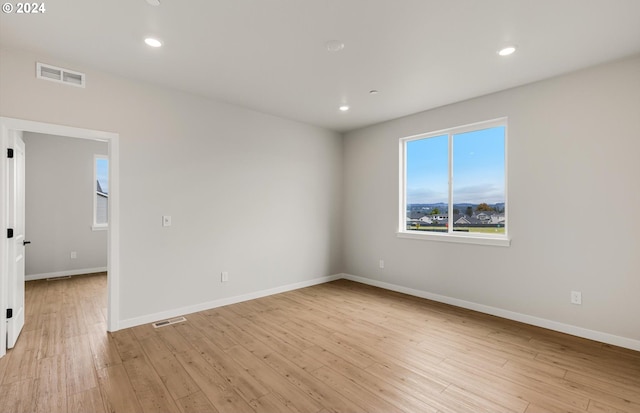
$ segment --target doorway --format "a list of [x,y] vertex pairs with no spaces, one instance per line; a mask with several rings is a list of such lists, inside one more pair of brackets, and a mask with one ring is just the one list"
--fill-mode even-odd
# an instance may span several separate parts
[[[109,219],[109,229],[107,238],[107,270],[109,275],[107,281],[108,298],[107,303],[107,330],[112,331],[118,330],[118,324],[119,316],[118,312],[119,248],[119,135],[114,133],[11,118],[0,117],[0,144],[3,155],[0,161],[0,168],[3,172],[3,177],[0,181],[0,221],[4,233],[9,230],[8,213],[10,198],[10,190],[8,174],[10,162],[6,155],[9,149],[10,138],[14,133],[30,132],[74,138],[105,141],[108,146],[109,174],[109,197],[108,201]],[[6,353],[7,340],[7,318],[10,299],[10,294],[14,294],[13,287],[8,282],[11,268],[8,264],[10,243],[8,237],[2,236],[0,240],[0,315],[0,358]]]

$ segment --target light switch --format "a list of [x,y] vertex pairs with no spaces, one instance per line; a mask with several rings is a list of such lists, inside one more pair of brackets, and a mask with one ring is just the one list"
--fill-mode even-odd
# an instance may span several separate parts
[[162,219],[162,226],[165,227],[170,227],[171,225],[171,216],[163,216]]

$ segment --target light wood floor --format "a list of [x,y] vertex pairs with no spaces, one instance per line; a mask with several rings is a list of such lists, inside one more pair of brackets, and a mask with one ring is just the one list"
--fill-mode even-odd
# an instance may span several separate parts
[[106,276],[102,274],[49,282],[43,281],[27,282],[27,323],[16,347],[0,360],[0,412],[268,412],[584,412],[640,412],[640,353],[345,281],[339,281],[185,316],[189,321],[157,329],[147,325],[110,334],[105,333]]

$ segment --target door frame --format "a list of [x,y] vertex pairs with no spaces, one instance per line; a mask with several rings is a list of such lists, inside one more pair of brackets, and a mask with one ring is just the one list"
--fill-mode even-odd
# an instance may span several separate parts
[[108,146],[109,168],[109,219],[107,263],[108,276],[107,281],[108,296],[107,305],[107,330],[113,332],[119,330],[119,280],[120,254],[119,247],[120,229],[119,196],[119,134],[115,133],[12,118],[0,117],[0,168],[3,177],[0,181],[0,226],[2,230],[0,237],[0,358],[6,354],[6,311],[8,303],[8,244],[6,236],[8,224],[8,208],[9,196],[7,151],[9,138],[9,131],[13,130],[46,134],[83,139],[107,141]]

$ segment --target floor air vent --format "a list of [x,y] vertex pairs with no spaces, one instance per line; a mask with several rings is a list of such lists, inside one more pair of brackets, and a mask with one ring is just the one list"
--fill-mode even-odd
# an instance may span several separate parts
[[37,65],[37,78],[80,87],[85,87],[85,74],[62,68],[38,62]]
[[154,328],[158,328],[173,324],[182,322],[186,321],[186,317],[178,317],[170,319],[161,321],[160,321],[153,323],[152,324]]

